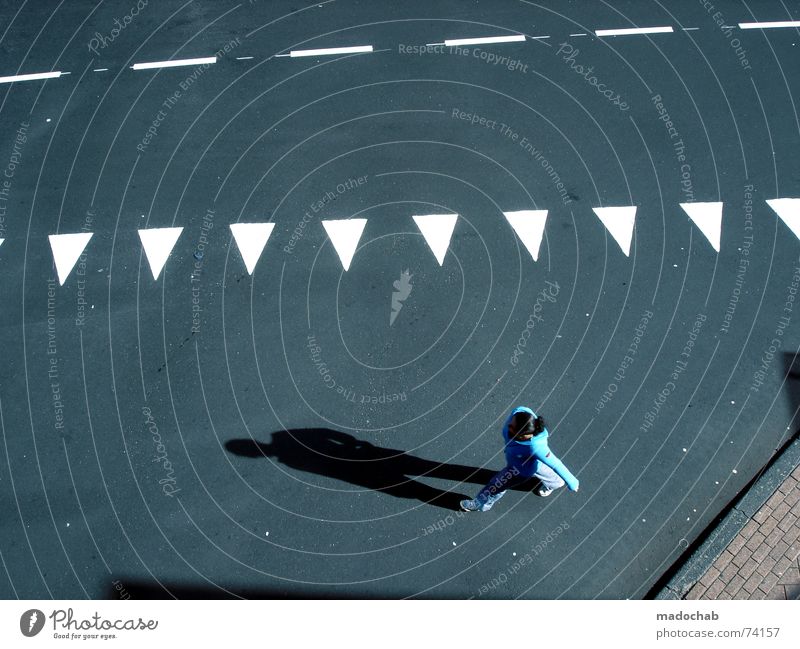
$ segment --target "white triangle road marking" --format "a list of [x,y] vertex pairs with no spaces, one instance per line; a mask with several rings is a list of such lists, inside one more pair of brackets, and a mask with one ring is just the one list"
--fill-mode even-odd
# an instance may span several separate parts
[[335,250],[340,259],[345,271],[348,270],[352,260],[367,221],[367,219],[344,219],[340,220],[323,220],[322,223]]
[[457,214],[434,214],[430,215],[415,215],[413,218],[433,253],[439,264],[441,266],[450,244],[451,239],[458,216]]
[[636,206],[622,206],[616,207],[592,208],[595,213],[618,244],[625,255],[629,256],[633,232],[635,224]]
[[0,238],[0,245],[1,247],[4,241],[4,238]]
[[531,255],[534,261],[537,261],[540,247],[544,232],[548,211],[546,210],[520,210],[522,211],[504,212],[505,217]]
[[142,245],[150,266],[154,280],[157,280],[178,238],[182,232],[183,227],[171,227],[169,228],[162,228],[142,229],[138,230]]
[[795,235],[796,237],[800,238],[800,198],[782,198],[778,199],[766,200],[767,204],[771,207]]
[[711,244],[715,251],[720,252],[723,202],[697,202],[695,203],[680,203],[681,207],[689,217],[697,226]]
[[275,223],[238,223],[236,224],[231,224],[230,228],[246,266],[248,272],[251,276],[253,271],[274,228]]
[[83,252],[94,233],[78,233],[49,235],[49,239],[59,281],[60,285],[64,284],[75,264]]

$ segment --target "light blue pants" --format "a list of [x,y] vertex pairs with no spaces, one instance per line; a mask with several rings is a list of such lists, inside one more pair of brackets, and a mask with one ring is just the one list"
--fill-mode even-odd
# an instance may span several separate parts
[[478,494],[475,499],[481,506],[491,506],[505,495],[507,489],[528,480],[535,479],[540,480],[543,488],[551,490],[565,486],[564,480],[549,467],[541,462],[537,462],[536,472],[532,474],[521,472],[519,468],[511,466],[507,466],[493,476],[484,488]]

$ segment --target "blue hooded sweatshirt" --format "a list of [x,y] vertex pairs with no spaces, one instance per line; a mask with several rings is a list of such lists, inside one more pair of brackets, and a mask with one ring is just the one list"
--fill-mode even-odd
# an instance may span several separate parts
[[549,433],[546,428],[540,433],[526,441],[510,438],[508,428],[512,418],[516,413],[523,412],[536,416],[531,409],[524,407],[518,407],[510,414],[503,428],[503,436],[506,443],[505,450],[505,455],[508,466],[519,468],[521,476],[532,477],[538,470],[540,461],[549,467],[564,480],[570,490],[577,491],[580,482],[549,449],[548,442]]

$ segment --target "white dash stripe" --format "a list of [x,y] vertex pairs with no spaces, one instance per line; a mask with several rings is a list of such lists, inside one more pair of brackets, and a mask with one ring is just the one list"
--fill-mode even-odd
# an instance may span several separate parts
[[444,44],[449,47],[469,45],[488,44],[496,43],[519,42],[525,41],[525,35],[520,34],[518,35],[464,39],[459,39],[445,40]]
[[573,33],[575,34],[570,34],[571,37],[586,36],[587,36],[587,33]]
[[608,36],[631,35],[641,34],[664,33],[672,33],[674,29],[670,26],[665,26],[661,27],[632,28],[628,29],[616,29],[596,30],[595,33],[597,37]]
[[211,57],[197,58],[192,59],[174,60],[153,62],[141,63],[137,63],[132,66],[132,69],[136,70],[140,70],[162,68],[187,66],[207,64],[213,64],[217,62],[216,56]]
[[739,29],[760,29],[773,28],[796,27],[800,27],[800,21],[778,21],[776,22],[766,22],[744,23],[739,23]]
[[549,36],[533,36],[532,39],[547,39],[552,38]]
[[54,72],[40,73],[0,77],[0,83],[9,83],[21,81],[25,81],[47,79],[60,77],[63,73],[59,71]]
[[290,57],[318,56],[342,54],[355,53],[368,53],[373,52],[373,48],[370,44],[369,46],[359,46],[321,49],[292,51],[290,53]]
[[684,32],[685,31],[693,31],[701,29],[697,27],[691,27],[689,28],[682,28]]
[[103,68],[99,69],[94,69],[93,72],[97,72],[108,71],[108,68]]
[[247,57],[236,57],[236,60],[250,60],[254,58],[255,57],[249,56],[245,56]]

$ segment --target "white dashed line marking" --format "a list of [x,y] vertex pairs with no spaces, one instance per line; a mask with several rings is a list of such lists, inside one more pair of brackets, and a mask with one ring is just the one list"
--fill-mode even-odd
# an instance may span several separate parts
[[0,83],[11,83],[21,81],[27,81],[47,79],[60,77],[63,73],[59,71],[54,72],[40,73],[0,77]]
[[585,33],[573,33],[575,34],[570,34],[571,37],[587,36],[589,34]]
[[135,70],[139,70],[186,66],[209,64],[213,64],[217,62],[216,56],[211,57],[197,58],[192,59],[174,60],[153,62],[141,63],[137,63],[130,67]]
[[616,29],[596,30],[595,33],[597,37],[610,36],[635,35],[661,33],[672,33],[674,29],[670,26],[664,26],[662,27],[630,28],[628,29]]
[[504,43],[511,42],[524,42],[526,39],[524,35],[520,34],[519,35],[507,36],[461,39],[445,40],[443,44],[449,47],[458,46]]
[[548,35],[544,36],[536,36],[530,37],[533,39],[548,39],[552,37]]
[[739,23],[739,29],[760,29],[775,28],[796,27],[800,27],[800,21],[778,21],[776,22],[766,22],[744,23]]
[[98,69],[94,69],[93,72],[99,72],[108,71],[108,68],[102,68]]
[[373,52],[373,47],[370,45],[366,46],[360,46],[333,48],[291,51],[289,57],[319,56],[355,53],[369,53]]
[[682,28],[684,32],[685,31],[693,31],[698,30],[701,28],[694,27],[691,27],[687,28]]
[[250,56],[246,56],[244,57],[236,57],[236,60],[250,60],[254,58],[255,57]]

